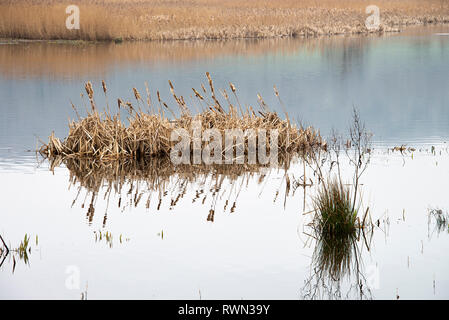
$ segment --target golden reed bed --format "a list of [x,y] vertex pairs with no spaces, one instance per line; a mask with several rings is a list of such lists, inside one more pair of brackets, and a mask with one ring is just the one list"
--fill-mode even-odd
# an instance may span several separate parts
[[[235,86],[230,82],[228,90],[215,90],[210,74],[206,73],[209,89],[202,85],[200,90],[192,89],[192,104],[187,104],[183,96],[177,96],[169,80],[170,90],[176,103],[177,110],[171,109],[160,97],[159,90],[156,97],[151,97],[148,85],[144,98],[137,89],[133,88],[135,102],[123,101],[120,97],[115,105],[107,105],[103,112],[98,111],[91,82],[87,82],[85,88],[89,103],[86,117],[82,118],[73,104],[72,104],[78,120],[70,122],[68,136],[62,141],[52,133],[48,143],[44,143],[39,150],[44,157],[51,159],[60,156],[67,158],[89,158],[104,161],[123,159],[139,160],[151,157],[171,157],[173,149],[181,139],[188,138],[188,157],[194,158],[195,141],[199,131],[199,147],[203,150],[208,144],[204,138],[204,132],[213,130],[218,134],[212,137],[212,141],[229,141],[226,135],[233,129],[242,130],[242,140],[232,140],[229,145],[224,145],[212,151],[213,155],[218,149],[221,154],[217,154],[219,160],[235,162],[234,155],[238,158],[237,147],[242,149],[241,157],[250,159],[250,155],[271,153],[272,148],[276,145],[276,153],[282,156],[299,153],[304,154],[317,149],[326,149],[327,145],[320,133],[311,127],[304,129],[291,122],[286,111],[284,120],[275,112],[270,111],[261,96],[258,95],[259,109],[254,109],[250,106],[242,106],[238,98]],[[123,119],[119,109],[125,109],[128,113],[127,119]],[[108,100],[106,83],[102,81],[103,92]],[[173,139],[173,133],[178,134],[178,138]],[[279,97],[278,90],[274,88],[275,94]],[[117,112],[111,111],[112,107],[117,108]],[[231,154],[227,153],[226,149],[231,149]],[[195,115],[190,110],[196,110]],[[272,132],[277,135],[273,138]]]
[[[392,31],[401,26],[430,23],[449,23],[449,2],[445,0],[379,0],[375,1],[357,0],[254,0],[250,1],[234,0],[101,0],[94,1],[82,0],[59,1],[53,0],[1,0],[0,5],[0,38],[111,40],[119,38],[133,40],[198,39],[258,38],[295,36],[309,36],[329,34],[337,34],[366,33],[365,21],[368,15],[364,9],[369,5],[375,4],[379,7],[381,20],[380,31]],[[80,30],[68,30],[65,26],[66,15],[65,8],[71,4],[79,5],[80,11]]]

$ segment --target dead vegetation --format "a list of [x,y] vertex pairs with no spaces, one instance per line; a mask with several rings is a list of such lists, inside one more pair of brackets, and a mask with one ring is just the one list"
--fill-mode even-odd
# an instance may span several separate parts
[[[73,106],[77,119],[70,122],[68,136],[62,141],[52,133],[47,144],[43,143],[39,150],[40,154],[50,161],[51,170],[63,164],[69,169],[72,185],[78,185],[78,196],[83,189],[87,192],[81,205],[87,207],[87,221],[92,222],[95,211],[95,203],[101,191],[105,190],[104,198],[109,205],[109,199],[112,194],[119,197],[118,206],[124,210],[127,206],[134,207],[141,203],[159,210],[164,198],[169,196],[171,210],[186,193],[188,188],[195,184],[196,196],[192,201],[200,200],[204,206],[207,197],[211,203],[207,221],[213,221],[218,198],[224,198],[223,211],[235,212],[237,199],[245,183],[256,174],[258,183],[262,183],[266,174],[260,170],[274,165],[270,162],[264,163],[247,161],[226,163],[226,149],[220,149],[222,162],[194,162],[175,164],[170,157],[172,148],[179,141],[172,141],[171,134],[178,129],[185,129],[193,146],[195,131],[199,129],[202,136],[207,129],[217,129],[221,140],[226,141],[226,129],[236,129],[245,132],[249,129],[255,132],[266,129],[264,153],[271,153],[271,129],[277,130],[277,162],[274,167],[288,170],[292,159],[311,152],[316,149],[327,149],[327,143],[313,127],[304,128],[291,122],[286,111],[284,120],[275,112],[269,110],[262,97],[258,95],[258,108],[240,104],[237,94],[237,88],[230,82],[228,90],[216,90],[210,75],[206,72],[208,87],[201,85],[201,90],[192,89],[191,104],[187,105],[185,98],[177,95],[171,82],[169,84],[176,106],[176,111],[161,99],[158,91],[154,98],[147,87],[146,97],[133,87],[134,103],[119,98],[114,106],[117,111],[113,113],[109,104],[100,112],[95,100],[92,83],[85,84],[87,117],[81,117],[77,107]],[[232,141],[232,158],[242,146],[245,159],[253,153],[259,154],[260,136],[256,134],[254,142],[255,150],[250,149],[249,136],[245,135],[242,144],[237,139]],[[102,88],[108,102],[108,91],[106,83],[102,81]],[[211,143],[201,139],[201,150]],[[201,120],[201,128],[192,124],[197,120]],[[222,189],[222,184],[229,182],[232,186]],[[278,90],[274,87],[274,95],[279,96]],[[107,211],[102,224],[106,225]],[[192,145],[190,157],[195,152]],[[190,110],[198,110],[195,115]],[[77,196],[72,205],[78,200]]]
[[[365,21],[368,16],[364,9],[372,2],[364,0],[307,0],[303,1],[285,0],[270,1],[264,0],[254,0],[249,2],[240,0],[194,0],[186,2],[179,0],[101,0],[93,2],[86,0],[63,1],[49,0],[2,0],[0,4],[0,37],[9,38],[35,39],[130,40],[205,39],[256,38],[288,37],[364,33],[370,32],[365,26]],[[400,26],[432,23],[449,23],[449,2],[442,0],[401,0],[395,1],[379,0],[375,2],[381,12],[381,22],[380,31],[396,31]],[[72,3],[80,7],[80,29],[68,30],[65,26],[66,15],[65,8]]]
[[[207,129],[218,129],[222,141],[226,141],[226,129],[251,130],[255,133],[265,132],[265,153],[271,152],[271,139],[270,130],[276,130],[278,151],[281,157],[296,153],[306,153],[316,148],[327,149],[326,143],[315,129],[298,127],[290,121],[286,112],[286,119],[281,119],[276,112],[270,111],[260,95],[258,95],[259,111],[249,106],[242,107],[237,97],[237,90],[233,84],[229,83],[230,93],[225,90],[219,90],[225,101],[219,102],[210,74],[206,73],[210,90],[204,86],[198,91],[192,88],[195,106],[188,106],[183,97],[176,95],[173,85],[169,82],[170,88],[178,110],[171,109],[168,104],[162,101],[158,91],[155,105],[147,87],[147,95],[144,99],[137,89],[133,88],[135,103],[125,102],[119,98],[117,102],[118,112],[112,113],[108,105],[104,112],[99,112],[95,102],[92,85],[89,81],[85,87],[90,106],[86,118],[81,118],[77,109],[72,105],[78,118],[70,122],[68,136],[62,141],[52,133],[48,143],[44,143],[39,151],[46,159],[61,156],[67,158],[90,158],[104,161],[127,158],[137,160],[150,157],[169,157],[172,149],[178,142],[172,140],[172,133],[176,130],[183,129],[189,136],[189,140],[192,147],[188,149],[193,153],[193,147],[195,131],[200,129],[202,136]],[[232,142],[232,148],[237,152],[236,148],[243,148],[246,158],[251,153],[259,152],[260,145],[264,142],[257,134],[256,150],[250,150],[250,136],[246,135],[242,146],[238,140]],[[127,119],[122,119],[120,109],[127,109]],[[222,147],[220,159],[227,160],[225,151]],[[196,121],[201,121],[201,128],[195,128]],[[107,96],[107,87],[103,81],[103,91]],[[202,150],[207,145],[203,137]],[[198,110],[197,114],[190,113],[194,109]],[[274,93],[278,95],[276,88]]]

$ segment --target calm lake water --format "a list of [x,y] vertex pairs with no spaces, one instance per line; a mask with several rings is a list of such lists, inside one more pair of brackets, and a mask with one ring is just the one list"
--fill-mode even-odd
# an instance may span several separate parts
[[[154,100],[158,89],[166,103],[173,105],[167,81],[172,81],[178,94],[189,100],[193,90],[208,82],[204,73],[209,70],[217,88],[228,88],[229,81],[236,85],[241,103],[257,106],[258,92],[272,109],[281,110],[273,85],[277,88],[290,117],[320,129],[325,137],[333,127],[344,132],[350,121],[351,110],[355,105],[374,136],[374,151],[372,161],[362,181],[364,207],[369,207],[374,222],[380,222],[372,234],[369,250],[359,240],[361,269],[366,294],[363,298],[386,299],[449,299],[449,233],[447,222],[443,226],[429,213],[431,209],[449,210],[449,151],[449,36],[438,35],[449,32],[449,26],[406,29],[403,33],[380,36],[340,37],[313,39],[246,40],[219,42],[165,42],[109,44],[20,43],[2,42],[0,48],[0,195],[3,201],[0,213],[0,235],[15,249],[26,234],[31,235],[31,251],[27,264],[15,254],[8,255],[0,267],[0,299],[47,298],[79,299],[87,287],[88,299],[130,298],[145,299],[310,299],[311,288],[330,279],[316,279],[312,257],[316,243],[306,234],[313,188],[290,190],[286,196],[285,176],[298,179],[304,171],[301,162],[293,164],[289,171],[273,170],[268,173],[217,177],[201,176],[182,186],[178,176],[169,177],[151,193],[147,182],[130,179],[121,189],[109,192],[106,179],[94,186],[73,179],[65,165],[49,170],[49,163],[34,155],[38,138],[45,141],[52,131],[61,139],[67,135],[67,119],[75,117],[70,102],[84,109],[81,97],[86,80],[92,81],[98,104],[104,104],[100,80],[107,82],[110,103],[115,106],[116,97],[133,100],[132,86],[144,93],[147,80]],[[314,298],[360,298],[354,272],[340,280],[341,287],[332,291],[320,290]],[[416,149],[402,153],[391,152],[391,147],[402,145]],[[208,218],[211,208],[215,213],[213,221]],[[93,189],[97,195],[92,202]]]

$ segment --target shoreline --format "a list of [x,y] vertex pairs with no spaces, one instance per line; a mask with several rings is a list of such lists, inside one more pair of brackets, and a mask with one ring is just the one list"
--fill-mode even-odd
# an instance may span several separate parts
[[220,38],[197,38],[187,39],[182,38],[166,39],[121,39],[117,41],[117,39],[90,40],[78,39],[47,39],[17,38],[4,38],[0,37],[0,45],[4,44],[27,43],[42,43],[65,44],[81,45],[86,44],[103,44],[114,43],[118,44],[125,43],[145,43],[149,42],[153,43],[160,42],[206,42],[210,41],[213,42],[241,40],[289,39],[318,39],[334,37],[361,36],[376,36],[396,34],[402,33],[407,30],[414,27],[428,27],[449,26],[449,21],[440,22],[409,24],[387,30],[381,30],[361,32],[346,32],[308,35],[284,36],[283,35],[277,36],[242,37]]

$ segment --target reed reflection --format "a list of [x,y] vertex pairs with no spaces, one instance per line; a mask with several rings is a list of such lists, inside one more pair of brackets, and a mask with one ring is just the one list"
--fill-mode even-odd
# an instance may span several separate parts
[[[371,284],[365,273],[365,269],[362,258],[362,252],[364,248],[368,250],[373,234],[373,229],[366,231],[362,229],[355,233],[340,237],[334,237],[330,238],[325,235],[317,239],[311,262],[311,274],[305,281],[303,288],[301,290],[301,298],[310,300],[327,299],[337,300],[342,299],[372,299]],[[370,242],[366,240],[369,236]]]
[[124,159],[120,161],[102,161],[90,159],[81,159],[57,157],[51,160],[49,169],[53,170],[62,164],[66,166],[70,173],[70,187],[75,186],[77,189],[77,193],[72,203],[72,207],[77,203],[81,203],[81,208],[87,208],[86,217],[90,225],[96,212],[95,207],[98,199],[106,201],[106,211],[103,218],[103,227],[106,227],[108,210],[113,200],[118,198],[116,205],[122,212],[131,207],[143,206],[147,209],[159,211],[162,205],[168,206],[169,210],[173,210],[181,200],[189,194],[193,195],[191,203],[199,203],[208,209],[207,220],[213,222],[215,213],[218,208],[230,213],[235,212],[241,191],[245,189],[251,181],[259,185],[264,184],[271,174],[278,170],[287,171],[292,163],[297,160],[280,158],[279,168],[272,168],[260,164],[206,165],[173,165],[168,157],[144,158],[138,161],[129,159]]

